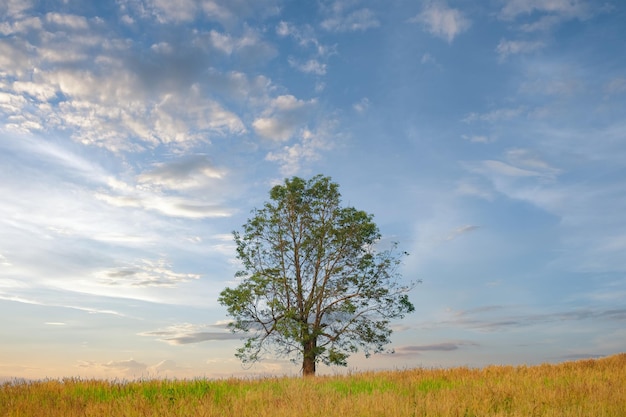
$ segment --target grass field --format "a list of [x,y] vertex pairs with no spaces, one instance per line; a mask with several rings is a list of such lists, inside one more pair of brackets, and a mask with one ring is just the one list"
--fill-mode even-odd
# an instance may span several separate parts
[[57,417],[92,416],[252,416],[257,417],[318,416],[435,416],[478,417],[491,416],[626,417],[626,353],[605,358],[548,365],[511,367],[507,366],[492,366],[481,369],[460,368],[448,369],[419,369],[399,371],[362,373],[348,376],[305,378],[272,378],[257,380],[153,380],[126,382],[69,379],[22,383],[6,383],[0,387],[0,416]]

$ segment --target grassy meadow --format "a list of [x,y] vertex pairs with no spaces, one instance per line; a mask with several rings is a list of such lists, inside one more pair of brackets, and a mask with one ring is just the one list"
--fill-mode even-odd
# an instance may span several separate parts
[[0,387],[0,416],[56,417],[93,416],[235,416],[239,417],[334,416],[435,416],[474,417],[495,416],[626,417],[626,353],[605,358],[534,366],[492,366],[480,369],[463,368],[443,369],[418,369],[398,371],[361,373],[345,376],[326,376],[311,378],[271,378],[256,380],[229,379],[225,380],[154,380],[122,382],[72,379],[6,383]]

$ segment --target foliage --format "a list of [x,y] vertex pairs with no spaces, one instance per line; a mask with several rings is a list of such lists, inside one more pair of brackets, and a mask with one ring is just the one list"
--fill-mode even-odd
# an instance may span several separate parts
[[236,274],[242,280],[236,288],[225,288],[218,301],[225,306],[233,320],[231,330],[250,333],[244,345],[236,354],[245,363],[256,362],[267,351],[303,360],[303,374],[315,374],[315,363],[345,366],[350,354],[363,350],[366,356],[383,351],[390,340],[390,319],[400,318],[415,309],[407,297],[410,286],[399,285],[398,267],[403,253],[397,254],[395,243],[389,250],[376,251],[381,236],[372,215],[354,208],[342,206],[338,186],[328,177],[318,175],[307,181],[295,176],[270,190],[270,200],[260,209],[253,210],[253,215],[243,227],[243,233],[234,232],[238,258],[244,269]]
[[0,386],[0,415],[8,417],[90,417],[111,416],[128,417],[151,416],[199,416],[284,417],[296,415],[302,417],[325,416],[387,416],[400,417],[417,416],[450,417],[456,416],[561,417],[595,416],[623,417],[626,412],[626,353],[596,360],[585,360],[554,365],[524,366],[492,366],[482,369],[459,368],[451,369],[420,369],[384,372],[372,372],[342,376],[325,376],[314,379],[290,378],[272,378],[256,380],[186,380],[105,381],[72,379],[6,383]]

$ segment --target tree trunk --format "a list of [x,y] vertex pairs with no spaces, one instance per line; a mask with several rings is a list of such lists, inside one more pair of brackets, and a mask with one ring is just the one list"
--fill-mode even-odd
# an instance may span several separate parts
[[302,371],[304,377],[311,376],[315,376],[316,368],[316,338],[312,338],[311,340],[308,340],[303,343],[303,360]]

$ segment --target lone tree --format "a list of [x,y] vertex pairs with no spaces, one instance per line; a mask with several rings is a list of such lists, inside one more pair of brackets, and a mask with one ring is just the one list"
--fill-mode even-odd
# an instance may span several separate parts
[[243,227],[243,233],[233,232],[239,258],[244,268],[235,275],[242,281],[234,288],[225,288],[218,299],[234,320],[230,324],[230,330],[250,333],[236,355],[244,364],[259,361],[265,352],[273,351],[280,356],[294,356],[302,361],[303,376],[315,375],[317,363],[346,366],[349,355],[362,349],[367,357],[372,353],[379,353],[390,340],[389,320],[402,317],[415,309],[407,295],[411,287],[399,283],[398,265],[405,252],[397,253],[395,244],[388,250],[376,251],[376,243],[382,238],[371,214],[341,205],[339,186],[329,178],[319,175],[309,180],[294,177],[270,189],[270,200],[260,209],[253,210],[253,215]]

